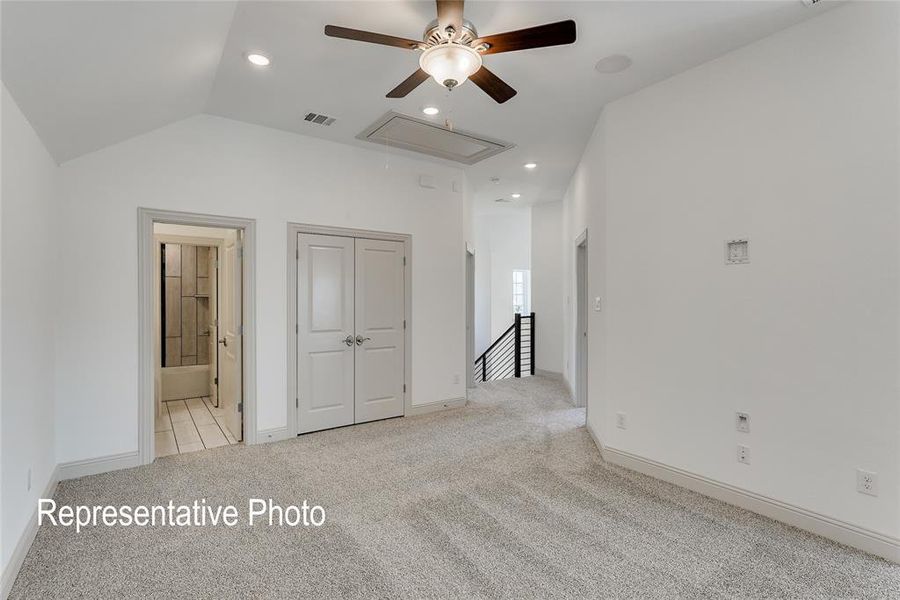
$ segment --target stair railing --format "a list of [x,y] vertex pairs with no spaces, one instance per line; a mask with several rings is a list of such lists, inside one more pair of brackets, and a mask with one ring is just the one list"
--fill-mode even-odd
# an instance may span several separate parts
[[514,323],[501,334],[474,362],[474,372],[475,380],[483,382],[522,376],[523,374],[534,375],[535,367],[535,312],[526,315],[516,314]]

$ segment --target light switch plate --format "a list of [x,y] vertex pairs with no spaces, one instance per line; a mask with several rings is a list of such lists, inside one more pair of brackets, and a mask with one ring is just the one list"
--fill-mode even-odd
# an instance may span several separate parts
[[743,412],[736,412],[736,427],[737,431],[746,433],[750,433],[750,414]]
[[602,297],[598,296],[594,298],[594,311],[599,312],[602,310]]

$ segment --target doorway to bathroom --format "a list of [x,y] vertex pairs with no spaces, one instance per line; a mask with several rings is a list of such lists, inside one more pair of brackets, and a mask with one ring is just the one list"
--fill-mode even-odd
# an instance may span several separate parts
[[156,283],[159,287],[156,315],[157,344],[156,393],[154,425],[155,457],[186,453],[239,443],[243,440],[241,377],[242,361],[241,301],[243,280],[241,263],[243,234],[239,229],[155,223],[153,229],[156,264]]
[[255,222],[251,220],[139,208],[140,388],[139,430],[141,434],[140,459],[144,465],[157,458],[238,444],[255,444],[255,291]]

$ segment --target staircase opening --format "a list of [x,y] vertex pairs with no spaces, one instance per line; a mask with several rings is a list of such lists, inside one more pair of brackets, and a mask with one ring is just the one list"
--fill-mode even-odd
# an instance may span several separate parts
[[476,381],[483,382],[534,375],[535,367],[534,361],[536,336],[535,323],[535,312],[524,315],[516,312],[514,322],[474,361],[473,370]]

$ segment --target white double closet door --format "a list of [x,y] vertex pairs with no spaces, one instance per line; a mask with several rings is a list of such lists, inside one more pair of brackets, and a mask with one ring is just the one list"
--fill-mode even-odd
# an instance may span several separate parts
[[298,382],[298,432],[303,433],[404,415],[405,319],[404,246],[402,242],[302,233],[298,235],[298,353]]

